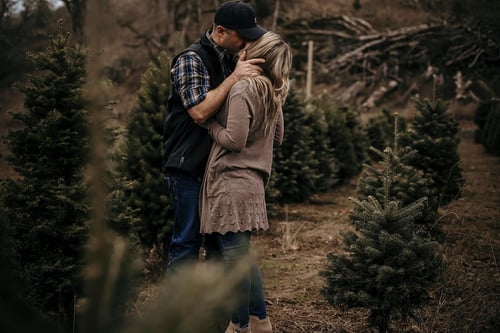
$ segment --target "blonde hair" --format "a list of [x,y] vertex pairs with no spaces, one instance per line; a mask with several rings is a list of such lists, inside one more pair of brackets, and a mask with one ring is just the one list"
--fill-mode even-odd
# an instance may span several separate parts
[[269,31],[252,43],[246,50],[247,52],[246,59],[259,58],[265,59],[265,63],[259,65],[263,68],[263,75],[246,78],[249,83],[249,90],[258,96],[262,96],[265,114],[263,122],[264,130],[268,131],[276,118],[278,112],[281,108],[285,101],[289,90],[289,75],[292,64],[292,55],[291,48],[279,34]]

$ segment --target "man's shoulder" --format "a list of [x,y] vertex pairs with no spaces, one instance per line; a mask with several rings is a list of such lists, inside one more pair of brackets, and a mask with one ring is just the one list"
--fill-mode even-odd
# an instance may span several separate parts
[[187,63],[202,63],[202,60],[199,54],[195,51],[186,49],[177,55],[174,59],[174,66],[180,66]]
[[199,41],[192,44],[188,47],[179,53],[174,59],[175,62],[182,61],[194,61],[201,62],[205,63],[205,58],[208,62],[216,51],[207,49],[210,47],[205,46],[204,48]]

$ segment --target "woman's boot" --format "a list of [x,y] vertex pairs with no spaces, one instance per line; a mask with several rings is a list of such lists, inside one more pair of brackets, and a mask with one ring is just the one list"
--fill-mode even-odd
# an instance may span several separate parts
[[239,327],[239,325],[235,324],[232,322],[230,322],[225,332],[226,333],[235,333],[237,328]]
[[251,332],[254,333],[272,333],[272,326],[271,322],[267,316],[265,319],[260,319],[256,316],[250,316],[250,322]]
[[250,327],[244,328],[240,328],[239,325],[232,322],[230,322],[225,332],[226,333],[249,333],[253,332],[253,328],[251,332],[250,330]]

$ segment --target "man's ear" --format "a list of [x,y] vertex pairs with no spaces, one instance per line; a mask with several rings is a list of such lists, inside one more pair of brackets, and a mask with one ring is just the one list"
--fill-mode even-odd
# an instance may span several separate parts
[[223,26],[219,25],[217,25],[215,29],[216,29],[217,34],[221,34],[222,35],[226,30]]

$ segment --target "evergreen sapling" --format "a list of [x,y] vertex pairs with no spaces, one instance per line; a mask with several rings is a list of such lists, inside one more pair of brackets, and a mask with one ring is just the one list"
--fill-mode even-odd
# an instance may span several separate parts
[[448,104],[440,100],[434,101],[416,99],[415,105],[419,113],[411,123],[409,130],[400,136],[399,144],[403,147],[409,146],[418,153],[408,160],[408,164],[424,172],[424,174],[432,179],[439,193],[439,205],[442,206],[454,200],[460,196],[465,181],[462,175],[460,164],[460,157],[458,153],[458,145],[459,141],[458,134],[460,130],[458,123],[451,114],[447,113]]
[[3,220],[9,225],[17,264],[21,269],[18,273],[25,285],[26,296],[39,310],[67,326],[73,322],[74,304],[76,297],[82,293],[81,271],[84,263],[84,246],[86,242],[88,211],[85,185],[83,179],[83,172],[88,160],[88,122],[82,90],[85,74],[86,51],[77,45],[72,47],[69,42],[69,35],[60,32],[55,36],[51,36],[47,50],[29,55],[35,69],[28,77],[27,84],[18,87],[25,96],[26,111],[14,114],[14,118],[20,121],[22,125],[19,129],[11,130],[5,140],[10,150],[9,163],[20,177],[4,180],[2,191]]
[[147,252],[154,247],[166,248],[169,242],[173,220],[171,204],[162,170],[162,152],[163,142],[162,137],[163,125],[170,88],[170,61],[165,53],[161,53],[156,63],[152,63],[142,78],[142,83],[137,100],[127,120],[125,141],[123,147],[123,152],[118,167],[118,176],[123,178],[123,186],[115,189],[114,195],[123,200],[115,200],[115,211],[129,211],[128,216],[122,216],[126,221],[121,220],[122,225],[132,224],[133,233],[138,239],[141,247]]
[[421,215],[426,198],[421,198],[405,206],[399,201],[391,199],[390,191],[394,180],[392,165],[389,160],[391,153],[388,148],[383,173],[383,197],[380,201],[372,195],[365,200],[351,199],[355,206],[350,216],[356,230],[343,233],[346,254],[337,255],[332,253],[328,255],[328,267],[320,273],[326,280],[326,285],[322,292],[330,304],[343,308],[363,307],[370,310],[369,324],[383,332],[389,331],[391,320],[405,318],[426,301],[429,288],[437,281],[444,266],[443,257],[437,248],[437,244],[416,232],[414,226],[414,220]]
[[364,169],[357,185],[357,192],[359,199],[363,200],[367,199],[370,195],[374,196],[379,202],[383,202],[385,193],[384,182],[384,170],[390,165],[391,170],[393,170],[393,178],[391,186],[389,190],[389,200],[393,201],[395,200],[400,201],[403,207],[421,198],[426,197],[427,199],[424,205],[421,216],[416,218],[414,222],[417,228],[426,234],[437,236],[442,233],[435,223],[439,219],[438,208],[438,195],[437,190],[432,179],[421,171],[408,164],[408,161],[413,158],[417,152],[409,147],[398,149],[397,144],[397,138],[401,129],[396,113],[393,124],[393,132],[387,128],[385,130],[393,133],[391,142],[394,144],[394,151],[386,149],[385,153],[373,147],[370,148],[372,159],[378,158],[378,163],[364,165]]

